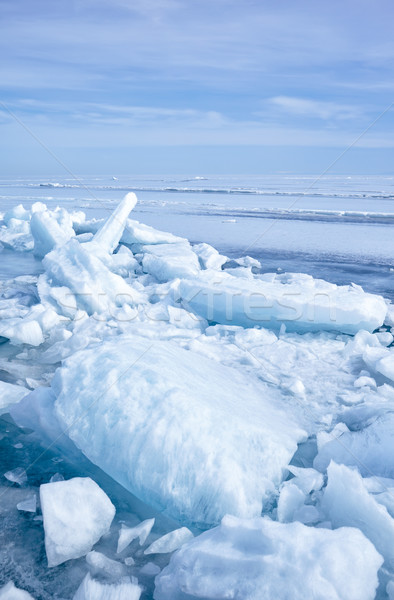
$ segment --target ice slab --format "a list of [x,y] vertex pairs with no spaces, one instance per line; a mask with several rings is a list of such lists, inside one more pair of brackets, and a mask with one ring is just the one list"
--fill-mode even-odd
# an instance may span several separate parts
[[101,227],[95,234],[92,241],[92,244],[97,244],[109,253],[112,253],[118,245],[126,225],[126,222],[129,214],[135,206],[137,202],[137,198],[134,193],[130,192],[123,199]]
[[197,256],[193,251],[190,243],[186,240],[178,243],[151,245],[144,246],[144,253],[142,261],[144,272],[148,273],[153,276],[160,282],[165,282],[177,278],[191,278],[195,277],[199,274],[200,268],[199,262]]
[[41,258],[57,246],[63,245],[71,238],[75,236],[70,215],[63,209],[56,211],[50,211],[46,210],[33,213],[30,223],[31,232],[34,239],[34,255]]
[[378,583],[377,572],[383,560],[372,544],[358,529],[342,528],[334,531],[307,527],[299,523],[282,524],[266,518],[247,520],[226,516],[220,526],[204,533],[185,545],[173,555],[169,564],[155,579],[154,600],[185,600],[190,598],[260,600],[264,599],[287,600],[304,600],[308,598],[339,600],[373,600]]
[[37,509],[37,496],[34,494],[24,500],[18,503],[16,508],[20,511],[35,513]]
[[0,380],[0,415],[8,412],[10,406],[14,404],[19,402],[23,397],[29,393],[29,390],[21,386],[8,383]]
[[139,600],[142,591],[135,580],[131,582],[130,578],[125,578],[122,582],[115,584],[111,584],[103,583],[91,577],[90,574],[87,574],[73,598],[73,600]]
[[318,453],[314,460],[314,467],[324,473],[332,459],[336,463],[357,467],[363,476],[377,476],[394,478],[394,414],[389,412],[379,416],[369,425],[357,431],[350,431],[343,423],[338,425],[330,434],[323,433],[318,435],[319,449]]
[[373,543],[377,550],[384,558],[387,566],[390,570],[394,570],[394,548],[393,544],[394,534],[394,520],[389,514],[386,508],[377,502],[368,492],[358,471],[345,466],[331,462],[327,470],[328,482],[324,492],[322,503],[322,508],[335,528],[345,526],[356,527],[362,531],[367,538]]
[[220,254],[215,248],[210,245],[206,243],[201,243],[193,245],[192,250],[197,254],[200,264],[203,269],[213,269],[220,270],[223,265],[227,262],[228,258],[225,256]]
[[234,277],[226,272],[208,270],[201,273],[193,279],[190,274],[180,282],[179,291],[185,307],[212,322],[247,327],[261,326],[279,330],[284,323],[287,331],[305,332],[325,330],[354,334],[362,329],[373,331],[383,324],[387,311],[387,306],[383,297],[363,292],[359,287],[339,286],[305,275],[297,274],[276,277],[274,281],[267,281]]
[[131,219],[127,219],[126,226],[121,239],[122,243],[129,245],[138,244],[145,245],[178,243],[179,242],[186,241],[182,238],[174,235],[170,233],[161,231],[147,225]]
[[144,552],[145,555],[153,554],[170,553],[178,549],[184,544],[189,541],[193,538],[193,534],[188,528],[184,527],[175,530],[170,532],[159,538],[152,543]]
[[10,581],[4,586],[0,589],[0,600],[34,600],[32,596],[28,592],[23,590],[16,587],[12,581]]
[[123,577],[127,574],[127,570],[125,565],[117,561],[110,559],[102,553],[95,551],[90,551],[86,556],[86,561],[90,568],[93,575],[99,575],[107,577],[111,579],[119,579]]
[[120,530],[117,548],[117,553],[121,553],[134,539],[139,538],[139,544],[142,545],[146,542],[146,540],[150,533],[155,522],[155,518],[145,520],[138,525],[134,527],[128,527],[123,524]]
[[15,483],[21,486],[27,483],[27,474],[24,468],[20,467],[15,468],[15,469],[8,471],[4,473],[4,477],[9,481],[13,483]]
[[40,496],[45,534],[45,545],[49,568],[53,567],[73,558],[78,558],[87,554],[93,546],[104,534],[108,532],[115,513],[115,508],[107,496],[93,480],[89,478],[78,477],[68,480],[40,485]]
[[[250,517],[260,515],[263,504],[282,480],[284,471],[301,440],[307,435],[282,402],[281,393],[246,372],[226,366],[184,349],[171,342],[149,340],[130,335],[123,335],[94,348],[75,353],[65,361],[54,377],[52,384],[56,396],[55,410],[60,423],[77,446],[95,463],[142,500],[184,521],[206,524],[216,523],[227,513]],[[101,391],[97,396],[98,381]]]

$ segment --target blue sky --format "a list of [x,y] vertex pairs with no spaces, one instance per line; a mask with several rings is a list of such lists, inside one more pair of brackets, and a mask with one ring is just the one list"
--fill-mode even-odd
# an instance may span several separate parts
[[[321,172],[394,102],[394,37],[392,33],[394,6],[391,0],[348,0],[324,2],[317,0],[33,0],[0,0],[0,101],[71,169],[81,173],[263,173],[276,171]],[[59,165],[2,106],[0,106],[0,174],[62,174]],[[394,164],[394,106],[382,117],[333,168],[333,172],[390,173]]]

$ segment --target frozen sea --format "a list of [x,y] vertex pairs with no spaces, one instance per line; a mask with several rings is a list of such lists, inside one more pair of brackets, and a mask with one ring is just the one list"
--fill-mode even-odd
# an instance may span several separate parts
[[[159,323],[164,311],[169,322],[159,326],[151,320],[96,319],[86,308],[86,320],[75,326],[45,311],[34,317],[45,340],[19,337],[14,332],[39,302],[54,307],[51,285],[57,292],[70,283],[56,278],[56,259],[52,265],[4,235],[0,250],[1,319],[10,324],[0,339],[0,382],[38,393],[36,401],[0,418],[0,587],[12,581],[36,600],[72,600],[88,570],[97,583],[85,580],[89,593],[80,589],[74,600],[135,598],[124,580],[134,576],[141,587],[141,600],[211,600],[233,597],[237,600],[285,600],[287,584],[293,600],[315,596],[319,600],[392,600],[394,593],[394,440],[393,429],[394,397],[394,312],[385,320],[372,314],[386,305],[372,293],[394,303],[394,176],[297,176],[285,173],[271,176],[159,176],[96,176],[0,179],[0,212],[2,216],[20,203],[28,210],[37,202],[45,203],[52,216],[59,205],[70,213],[85,212],[87,221],[109,218],[125,194],[133,191],[139,198],[131,219],[191,241],[193,248],[206,242],[228,258],[225,274],[233,273],[240,291],[252,281],[292,285],[321,290],[314,280],[284,273],[306,274],[343,287],[344,317],[333,332],[323,323],[309,330],[268,329],[210,319],[195,307],[200,323],[189,319],[194,306],[158,299],[181,279],[187,287],[205,260],[218,260],[217,254],[196,254],[182,242],[168,275],[161,280],[154,269],[167,269],[167,255],[157,255],[148,241],[128,245],[140,263],[128,254],[117,264],[93,249],[94,260],[117,276],[136,288],[157,312]],[[48,528],[44,530],[38,488],[54,477],[54,481],[90,476],[110,498],[117,512],[111,526],[94,547],[87,564],[83,554],[48,569]],[[145,553],[147,546],[162,536],[186,525],[196,538],[171,558],[171,552]],[[156,523],[144,547],[134,538],[126,550],[116,553],[119,531],[154,517]],[[49,390],[57,404],[56,415],[63,429],[55,429],[51,411],[42,413],[40,390]],[[243,408],[232,404],[228,424],[226,403],[231,392],[238,399],[247,387],[248,404]],[[128,413],[123,401],[132,385],[136,390],[135,406]],[[36,496],[37,510],[16,508]],[[262,266],[247,270],[246,256],[258,260]],[[353,492],[343,507],[339,500],[349,485]],[[98,395],[99,402],[86,420],[85,410]],[[367,330],[351,321],[352,306]],[[255,482],[262,461],[265,465],[263,481]],[[119,383],[136,356],[137,367]],[[183,258],[192,275],[177,270]],[[264,560],[267,553],[274,560],[275,570]],[[290,463],[291,468],[282,482],[280,474]],[[37,287],[37,277],[43,274],[45,286]],[[309,574],[310,547],[315,561]],[[298,586],[309,577],[307,592]]]

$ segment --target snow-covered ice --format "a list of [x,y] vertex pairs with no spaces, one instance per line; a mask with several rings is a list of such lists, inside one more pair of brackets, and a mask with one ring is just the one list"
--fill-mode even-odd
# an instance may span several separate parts
[[49,568],[53,567],[73,558],[77,558],[86,555],[92,547],[104,534],[108,532],[115,513],[115,508],[107,496],[91,478],[78,478],[40,485],[40,496],[45,534],[45,545]]
[[156,578],[154,600],[185,600],[190,598],[224,600],[230,598],[241,600],[304,600],[310,598],[337,600],[373,600],[378,583],[377,572],[383,560],[370,541],[358,529],[346,527],[334,531],[307,527],[299,523],[280,524],[267,518],[247,520],[226,516],[220,526],[202,534],[182,547],[172,558],[168,566]]
[[[283,473],[299,443],[306,435],[293,417],[280,406],[280,394],[256,378],[188,351],[171,342],[147,340],[136,336],[125,335],[94,348],[71,355],[56,373],[52,386],[57,396],[55,410],[60,423],[74,442],[90,459],[140,498],[173,516],[190,522],[209,524],[217,522],[227,513],[250,517],[260,515],[263,505],[283,478]],[[102,388],[97,396],[97,380]]]

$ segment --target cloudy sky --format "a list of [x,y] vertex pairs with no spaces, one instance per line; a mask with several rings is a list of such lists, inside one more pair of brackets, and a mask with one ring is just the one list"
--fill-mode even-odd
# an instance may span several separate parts
[[394,101],[394,4],[389,0],[146,0],[0,0],[0,175],[61,173],[60,166],[38,140],[70,168],[86,174],[119,173],[266,173],[284,171],[315,173],[327,168],[348,145],[355,144],[332,168],[334,172],[390,173],[394,164],[394,107],[389,108]]

